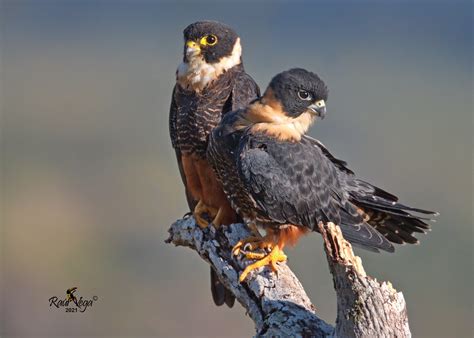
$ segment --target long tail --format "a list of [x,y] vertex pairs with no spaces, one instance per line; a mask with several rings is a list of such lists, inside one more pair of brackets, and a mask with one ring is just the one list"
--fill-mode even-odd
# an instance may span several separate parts
[[440,215],[436,212],[412,207],[399,203],[397,197],[369,183],[359,179],[353,178],[348,182],[348,192],[350,196],[351,202],[360,208],[367,223],[373,227],[387,239],[391,242],[401,244],[405,243],[416,244],[420,241],[412,235],[415,233],[425,233],[430,230],[430,225],[425,221],[433,221],[432,217]]
[[406,243],[417,244],[418,240],[412,235],[416,233],[426,233],[431,227],[424,221],[433,221],[430,217],[439,216],[436,212],[415,208],[401,204],[396,196],[362,180],[356,178],[354,172],[348,168],[345,161],[335,158],[320,141],[306,136],[315,146],[320,148],[325,155],[335,166],[339,171],[341,183],[348,194],[350,202],[345,208],[345,214],[341,215],[341,229],[345,238],[352,243],[373,251],[394,251],[393,243],[401,244]]

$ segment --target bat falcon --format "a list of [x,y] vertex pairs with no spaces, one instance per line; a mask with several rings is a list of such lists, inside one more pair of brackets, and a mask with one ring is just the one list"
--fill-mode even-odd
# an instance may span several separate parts
[[425,233],[429,228],[425,215],[434,216],[438,213],[407,206],[398,202],[397,197],[357,177],[347,166],[345,162],[336,158],[317,140],[305,134],[315,118],[325,116],[328,90],[323,81],[314,73],[296,68],[281,73],[275,76],[262,96],[244,108],[226,115],[218,127],[213,130],[208,146],[208,157],[217,175],[222,181],[224,189],[234,208],[248,224],[266,229],[266,234],[263,238],[259,233],[238,243],[232,250],[235,255],[242,253],[248,259],[257,261],[247,266],[240,276],[240,281],[244,281],[252,270],[267,265],[275,269],[276,263],[287,260],[282,248],[289,244],[295,244],[300,235],[317,230],[319,222],[332,222],[339,225],[346,240],[371,251],[394,251],[393,243],[418,243],[413,233]]
[[[225,24],[211,21],[200,21],[187,26],[184,31],[184,51],[183,60],[176,72],[176,82],[173,91],[169,117],[169,127],[172,144],[175,150],[179,169],[185,188],[187,203],[199,226],[207,227],[209,223],[204,216],[208,215],[215,226],[234,223],[239,219],[233,210],[207,159],[206,151],[209,135],[226,113],[244,107],[251,101],[260,96],[259,88],[253,79],[245,72],[242,61],[242,49],[240,39],[236,32]],[[219,281],[213,269],[211,267],[211,289],[215,305],[221,305],[225,302],[230,308],[236,299]]]

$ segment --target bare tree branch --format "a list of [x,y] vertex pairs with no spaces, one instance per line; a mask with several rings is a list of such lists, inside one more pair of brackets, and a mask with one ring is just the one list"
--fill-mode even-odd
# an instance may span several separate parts
[[390,283],[380,283],[366,275],[359,257],[354,256],[350,244],[344,240],[338,226],[331,224],[319,226],[325,242],[325,249],[337,296],[338,311],[336,327],[329,325],[317,316],[315,307],[309,299],[300,282],[285,263],[279,263],[277,274],[267,267],[252,273],[243,283],[239,283],[239,274],[249,262],[231,256],[231,249],[239,241],[251,235],[247,227],[241,224],[234,224],[216,231],[213,227],[202,229],[196,225],[193,218],[189,217],[176,221],[169,229],[170,235],[166,242],[193,249],[205,260],[212,265],[220,279],[235,296],[255,323],[257,336],[368,337],[410,337],[405,301],[402,294],[395,291]]
[[402,293],[395,290],[389,281],[381,284],[376,280],[366,275],[360,257],[355,256],[349,243],[343,238],[340,228],[331,223],[324,226],[319,223],[319,229],[323,236],[329,267],[332,275],[337,296],[337,315],[335,331],[335,336],[340,337],[411,337],[408,320],[405,301]]

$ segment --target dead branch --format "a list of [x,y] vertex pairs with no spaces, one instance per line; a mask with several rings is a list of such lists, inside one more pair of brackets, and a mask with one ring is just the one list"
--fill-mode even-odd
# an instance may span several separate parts
[[245,225],[239,224],[224,226],[218,231],[211,227],[203,229],[196,225],[192,216],[177,221],[171,225],[167,242],[193,249],[214,268],[221,281],[231,290],[255,323],[257,336],[300,336],[323,337],[411,337],[408,322],[405,303],[402,293],[397,293],[390,283],[380,283],[365,274],[360,258],[354,255],[350,244],[343,239],[340,229],[333,224],[320,225],[320,231],[323,235],[329,267],[333,277],[337,298],[338,313],[335,327],[328,324],[317,316],[315,307],[309,299],[302,285],[286,264],[280,262],[277,273],[273,273],[270,268],[265,267],[250,275],[244,283],[239,282],[239,274],[248,262],[231,257],[231,248],[240,240],[249,236],[250,232]]

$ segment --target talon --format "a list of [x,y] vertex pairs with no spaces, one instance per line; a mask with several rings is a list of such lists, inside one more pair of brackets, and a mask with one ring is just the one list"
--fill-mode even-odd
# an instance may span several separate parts
[[251,245],[251,243],[255,243],[260,242],[262,241],[262,237],[252,236],[249,237],[239,241],[232,249],[232,255],[236,256],[243,252],[247,246],[247,245]]
[[[274,272],[278,274],[277,266],[275,261],[270,261],[270,265],[273,271]],[[286,254],[285,257],[284,261],[286,261]]]
[[251,251],[252,249],[252,244],[250,243],[245,243],[243,249],[243,251]]
[[195,208],[193,212],[193,215],[198,226],[202,229],[206,228],[209,224],[209,223],[202,215],[206,212],[209,216],[214,217],[216,213],[215,209],[212,208],[208,206],[201,200],[199,200],[199,201]]
[[251,271],[267,265],[270,265],[273,271],[277,272],[277,264],[275,263],[281,262],[285,262],[287,259],[287,257],[277,244],[275,245],[270,253],[263,258],[254,263],[247,266],[244,270],[239,278],[239,282],[243,282]]
[[222,224],[223,213],[224,214],[223,208],[219,208],[219,211],[218,209],[217,213],[212,222],[212,224],[217,230]]
[[207,227],[209,224],[209,222],[200,215],[198,214],[194,214],[194,217],[197,225],[202,229],[207,228]]

